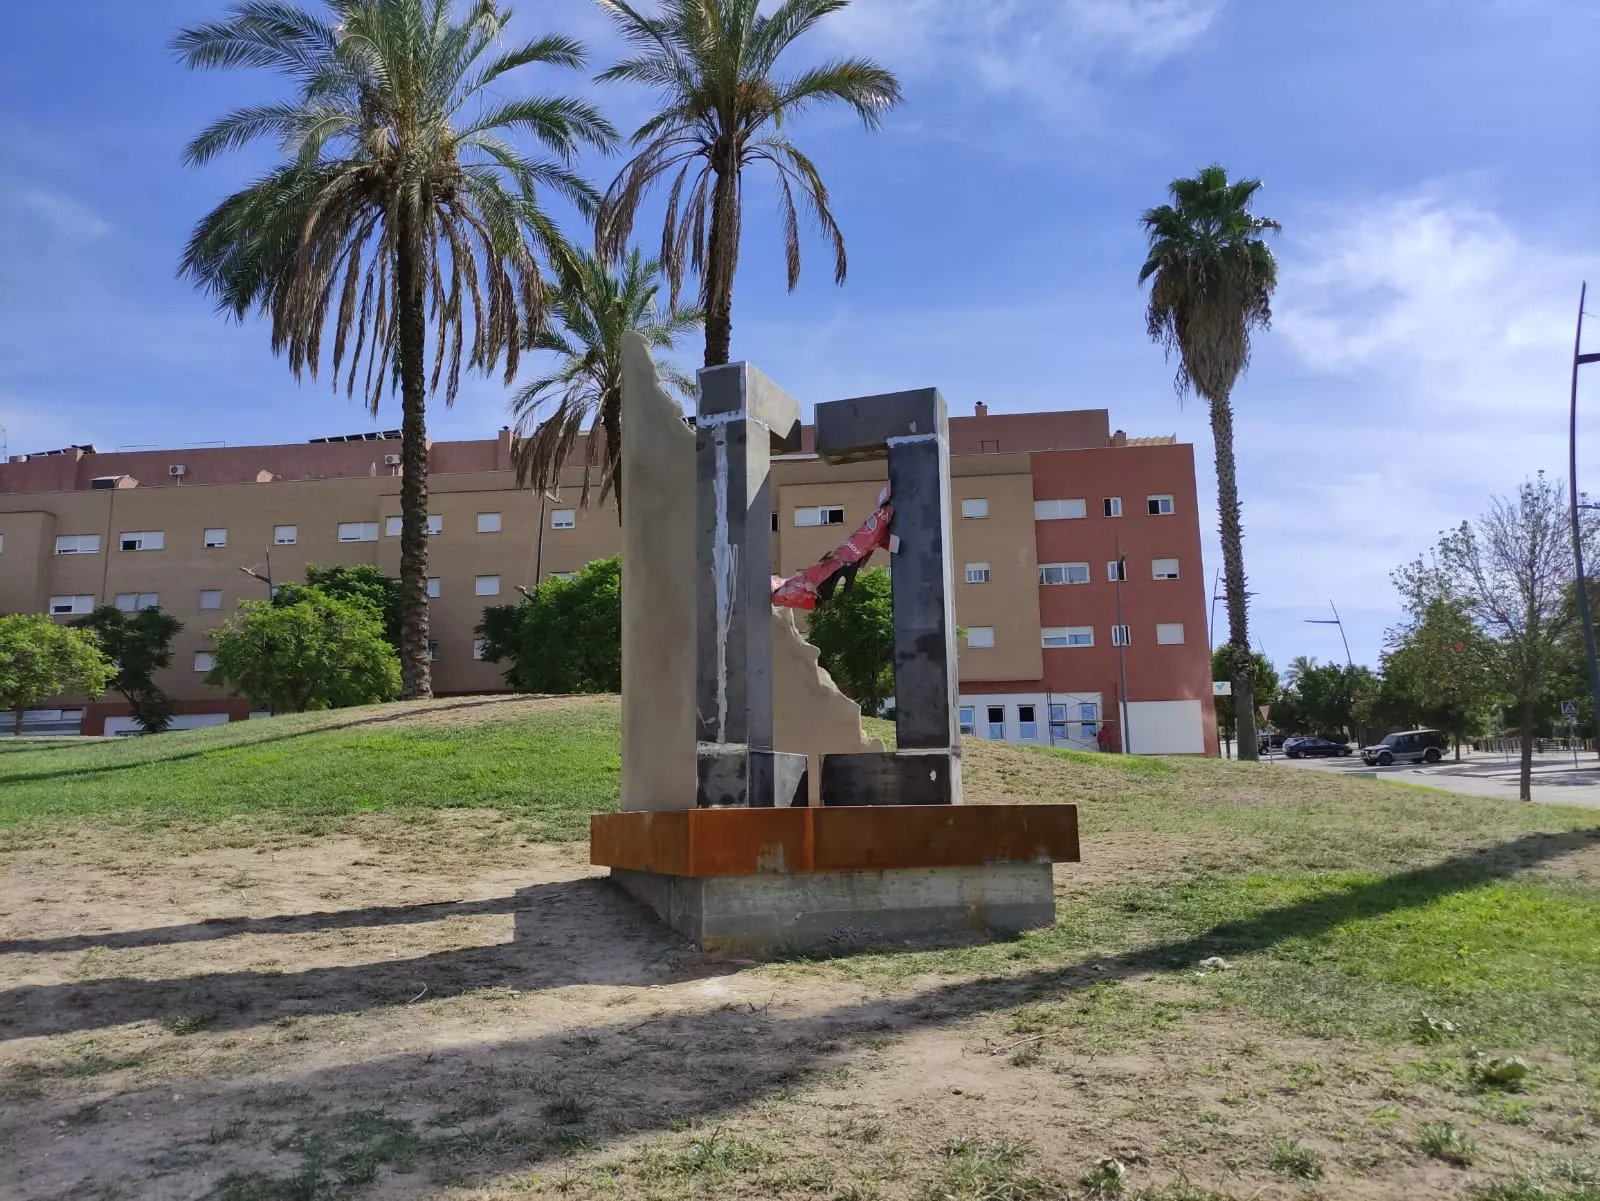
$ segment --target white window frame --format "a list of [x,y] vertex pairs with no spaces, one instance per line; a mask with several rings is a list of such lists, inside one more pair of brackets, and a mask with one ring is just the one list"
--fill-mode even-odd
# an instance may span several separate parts
[[113,604],[121,611],[127,613],[136,613],[145,609],[159,607],[159,593],[151,592],[146,593],[136,592],[114,594]]
[[228,544],[228,532],[226,527],[214,527],[203,530],[203,549],[217,549],[226,548]]
[[1060,498],[1056,499],[1034,500],[1034,515],[1036,521],[1053,520],[1084,519],[1087,512],[1085,498]]
[[501,591],[500,585],[501,578],[498,574],[475,575],[474,584],[474,596],[499,596]]
[[[1006,706],[1002,705],[986,705],[986,726],[988,738],[992,740],[1006,740]],[[1000,715],[1000,721],[994,720],[994,714],[997,710]]]
[[[1082,585],[1092,583],[1092,574],[1089,563],[1084,562],[1064,562],[1060,563],[1042,563],[1038,565],[1038,582],[1040,586]],[[1074,569],[1081,569],[1081,578],[1073,578],[1079,573]],[[1061,578],[1050,578],[1057,575]]]
[[193,660],[193,670],[198,673],[211,671],[215,665],[214,652],[199,651],[194,653]]
[[549,510],[549,528],[553,530],[561,530],[576,529],[576,510],[568,508]]
[[498,511],[492,512],[479,512],[476,516],[476,533],[502,533],[502,514]]
[[1046,649],[1073,649],[1083,647],[1092,647],[1094,643],[1093,626],[1070,626],[1066,627],[1044,627],[1041,631],[1041,646]]
[[[1180,564],[1178,558],[1162,558],[1152,560],[1152,579],[1157,580],[1176,580],[1180,578]],[[1164,570],[1163,565],[1170,564],[1170,570]]]
[[375,521],[339,522],[336,530],[337,540],[341,543],[374,542],[378,540],[379,523]]
[[486,639],[479,637],[473,639],[472,650],[472,659],[479,661],[484,660],[484,653],[486,646]]
[[1172,494],[1156,494],[1147,496],[1147,515],[1173,515],[1175,511],[1174,498]]
[[[1172,623],[1157,623],[1155,628],[1156,640],[1157,645],[1185,645],[1185,635],[1184,624],[1180,622]],[[1172,636],[1174,631],[1177,636]]]
[[993,626],[972,626],[967,629],[967,645],[972,648],[981,649],[987,649],[995,647],[995,630]]
[[967,584],[986,584],[991,582],[991,565],[987,562],[965,563],[964,570],[964,579]]
[[1127,624],[1112,626],[1112,646],[1126,646],[1131,645],[1131,630]]
[[[220,610],[223,605],[224,589],[200,589],[198,606],[201,611]],[[215,597],[216,604],[207,604],[207,597]]]
[[426,595],[431,599],[440,597],[441,581],[441,577],[426,577]]
[[428,658],[430,663],[437,662],[439,655],[439,644],[437,640],[429,640],[428,645]]
[[402,518],[399,516],[386,516],[384,520],[385,525],[384,534],[385,537],[400,537],[402,530]]
[[128,531],[118,534],[118,548],[123,551],[156,551],[164,549],[164,532],[158,530]]
[[1110,518],[1120,517],[1123,515],[1122,500],[1120,496],[1103,498],[1103,516]]
[[[1018,719],[1019,741],[1038,741],[1037,705],[1030,703],[1018,703]],[[1024,716],[1028,714],[1033,716]]]
[[841,525],[845,523],[844,508],[842,504],[826,503],[796,507],[794,511],[794,526],[801,528]]
[[958,706],[958,717],[960,733],[966,736],[975,736],[975,706],[971,705]]
[[1125,560],[1112,560],[1107,562],[1107,582],[1127,582]]
[[94,607],[95,594],[63,594],[49,597],[49,611],[51,615],[81,615],[91,613]]
[[443,522],[442,515],[434,514],[428,514],[426,521],[426,531],[429,537],[443,534]]
[[274,525],[273,534],[273,544],[281,546],[288,545],[296,545],[298,541],[298,526],[293,524]]
[[960,511],[962,519],[986,519],[989,515],[989,505],[987,497],[963,498],[960,503]]
[[59,555],[88,554],[98,554],[100,550],[100,534],[68,534],[56,536],[54,544],[54,554]]

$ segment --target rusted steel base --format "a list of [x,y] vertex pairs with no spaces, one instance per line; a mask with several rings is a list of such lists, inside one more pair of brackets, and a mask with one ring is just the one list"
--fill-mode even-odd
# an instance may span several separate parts
[[966,867],[1079,860],[1076,805],[1052,805],[890,806],[691,809],[598,814],[591,817],[591,864],[691,878],[919,868]]

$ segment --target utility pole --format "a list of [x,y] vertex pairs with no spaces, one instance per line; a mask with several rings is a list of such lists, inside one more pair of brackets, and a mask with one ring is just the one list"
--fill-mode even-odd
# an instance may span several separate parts
[[1121,739],[1123,754],[1133,754],[1129,726],[1129,707],[1125,656],[1127,638],[1116,636],[1123,632],[1122,587],[1126,573],[1126,559],[1120,548],[1120,539],[1117,546],[1118,571],[1116,585],[1116,629],[1113,636],[1118,648],[1121,700]]
[[1600,749],[1600,668],[1597,664],[1595,636],[1591,616],[1583,561],[1582,536],[1579,512],[1580,506],[1577,480],[1576,439],[1578,384],[1578,370],[1581,365],[1600,361],[1600,353],[1585,354],[1581,352],[1586,282],[1581,285],[1573,359],[1569,424],[1569,481],[1571,501],[1571,518],[1577,594],[1585,644],[1591,696],[1595,705],[1597,728],[1597,749]]

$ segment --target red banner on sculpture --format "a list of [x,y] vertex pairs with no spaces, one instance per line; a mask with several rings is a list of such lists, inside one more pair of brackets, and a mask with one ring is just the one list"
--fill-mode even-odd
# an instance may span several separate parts
[[772,576],[772,604],[812,611],[820,600],[830,596],[842,577],[847,588],[862,564],[875,549],[889,546],[893,507],[888,502],[889,490],[886,486],[878,498],[877,508],[847,540],[816,563],[788,579]]

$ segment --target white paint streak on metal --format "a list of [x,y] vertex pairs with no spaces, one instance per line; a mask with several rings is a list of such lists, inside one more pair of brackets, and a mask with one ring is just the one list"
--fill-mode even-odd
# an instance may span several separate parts
[[728,507],[729,462],[726,431],[717,427],[714,436],[714,484],[715,521],[713,555],[713,579],[716,604],[717,671],[716,688],[717,714],[716,729],[718,742],[726,742],[727,702],[727,661],[737,564],[737,553],[731,542]]
[[888,437],[884,443],[891,447],[899,445],[937,441],[939,437],[938,432],[933,433],[917,434]]

